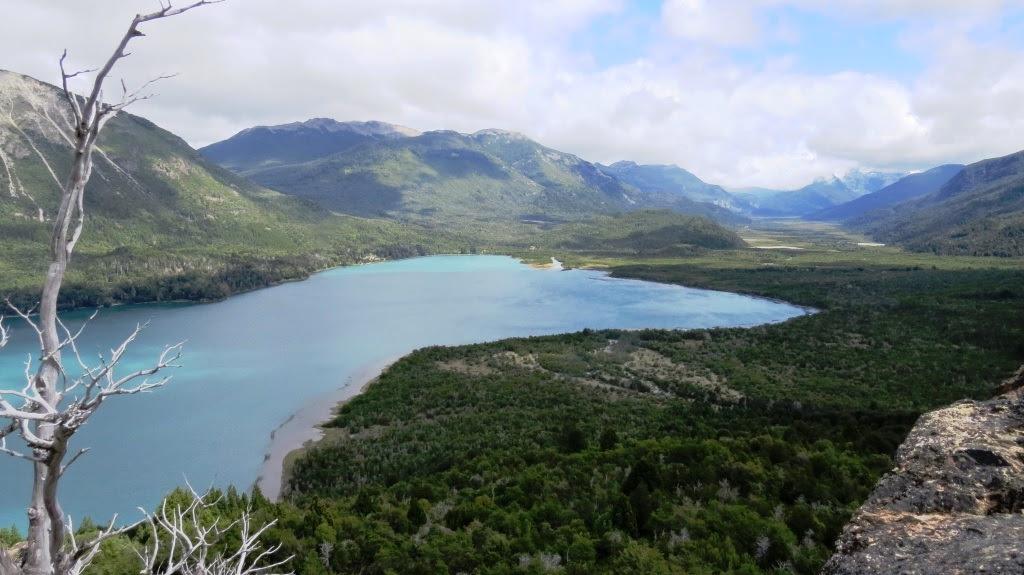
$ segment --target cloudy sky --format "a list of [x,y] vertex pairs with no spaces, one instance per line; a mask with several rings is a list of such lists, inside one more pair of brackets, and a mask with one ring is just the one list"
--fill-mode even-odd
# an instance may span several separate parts
[[[199,146],[228,137],[245,127],[322,117],[344,120],[383,120],[425,130],[446,128],[465,132],[492,127],[521,131],[547,145],[602,162],[630,159],[646,163],[676,163],[713,182],[731,186],[794,187],[853,167],[915,169],[1006,154],[1024,148],[1024,0],[372,0],[233,0],[150,25],[118,72],[130,85],[165,72],[181,74],[159,86],[159,97],[132,109]],[[0,66],[53,82],[59,78],[54,65],[62,49],[69,48],[72,63],[86,68],[104,60],[134,13],[155,8],[157,0],[0,0],[4,22],[0,40]]]

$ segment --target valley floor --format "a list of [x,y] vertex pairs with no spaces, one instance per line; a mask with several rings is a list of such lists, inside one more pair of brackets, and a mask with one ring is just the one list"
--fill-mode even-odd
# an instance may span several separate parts
[[822,312],[768,327],[684,331],[600,331],[417,351],[389,368],[375,385],[346,404],[329,424],[328,438],[295,460],[284,503],[270,504],[257,497],[266,514],[282,521],[280,536],[304,562],[300,573],[326,573],[319,550],[325,540],[333,549],[325,561],[334,572],[493,573],[562,571],[570,573],[816,573],[827,559],[844,524],[893,462],[893,453],[920,413],[964,397],[986,398],[1024,359],[1024,266],[1020,261],[923,256],[878,246],[857,246],[858,239],[802,226],[787,235],[785,222],[767,229],[780,243],[804,246],[799,252],[736,250],[686,258],[638,259],[605,255],[555,254],[570,267],[602,266],[615,275],[760,295],[815,307]]

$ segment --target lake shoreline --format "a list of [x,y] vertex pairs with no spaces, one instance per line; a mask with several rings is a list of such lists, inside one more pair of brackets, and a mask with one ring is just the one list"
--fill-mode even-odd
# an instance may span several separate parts
[[407,354],[403,354],[385,360],[368,363],[349,376],[341,387],[310,402],[291,415],[270,433],[270,441],[261,464],[259,474],[253,484],[260,489],[263,495],[272,501],[279,501],[285,482],[286,465],[291,455],[321,441],[325,436],[324,425],[349,401],[365,392],[390,366]]
[[[270,443],[261,465],[260,472],[253,485],[259,488],[262,494],[272,501],[279,501],[285,483],[288,464],[296,455],[324,440],[326,436],[324,425],[347,403],[364,392],[379,379],[380,375],[392,365],[415,350],[382,361],[369,363],[351,375],[342,387],[307,404],[290,416],[270,434]],[[693,289],[726,293],[736,293],[755,299],[791,306],[804,312],[785,321],[821,312],[818,309],[764,296],[697,287]],[[528,263],[522,258],[506,255],[529,267],[540,270],[562,271],[567,269],[561,261],[551,256],[551,263]],[[581,269],[604,272],[609,278],[639,281],[651,281],[627,276],[619,276],[602,268],[585,266]],[[650,283],[689,287],[667,282],[654,281]],[[739,327],[745,330],[763,324],[758,323]],[[627,328],[622,331],[640,331],[651,328]]]
[[[181,482],[175,478],[181,469],[194,482],[251,489],[257,483],[271,497],[279,494],[298,455],[288,456],[310,441],[345,437],[345,431],[324,426],[340,403],[354,397],[394,359],[429,345],[465,345],[511,338],[576,332],[586,329],[676,329],[782,321],[805,312],[791,305],[786,308],[760,304],[755,296],[731,300],[732,294],[697,294],[657,288],[653,282],[607,279],[607,271],[555,273],[552,267],[533,269],[527,263],[550,263],[551,255],[462,255],[421,257],[369,265],[337,266],[309,280],[229,298],[231,305],[156,304],[120,307],[119,312],[104,314],[88,329],[88,348],[101,347],[138,323],[153,322],[145,343],[187,340],[198,353],[163,400],[138,399],[148,412],[121,407],[119,416],[139,428],[133,442],[107,440],[118,436],[117,416],[90,424],[96,454],[76,469],[78,480],[68,484],[76,515],[105,516],[128,513],[128,506],[153,506]],[[5,477],[13,487],[0,490],[0,520],[20,521],[20,514],[14,514],[16,478]],[[206,406],[197,418],[195,404],[206,401],[212,392],[220,397],[240,396],[238,401],[214,408]],[[114,484],[94,482],[91,478],[120,465],[127,466]],[[32,352],[30,338],[20,337],[5,359]],[[316,360],[290,367],[281,358],[313,353]],[[175,443],[165,454],[146,448],[171,438]],[[187,419],[191,424],[183,429],[170,422]],[[7,361],[4,368],[21,371],[16,362]],[[194,443],[198,449],[179,448]]]
[[[433,257],[488,255],[512,258],[525,265],[539,269],[552,269],[565,270],[561,262],[552,258],[553,262],[538,264],[529,262],[515,250],[507,250],[475,254],[443,252],[392,258],[363,258],[356,261],[335,263],[309,269],[293,276],[287,276],[249,287],[231,291],[225,295],[217,297],[178,298],[166,299],[132,299],[116,300],[108,303],[93,305],[68,306],[59,304],[58,313],[66,313],[118,308],[128,306],[159,305],[166,304],[189,305],[200,305],[218,303],[235,297],[289,284],[303,282],[317,275],[338,269],[374,264]],[[18,292],[14,290],[12,299],[16,299]],[[28,314],[32,317],[38,314]]]

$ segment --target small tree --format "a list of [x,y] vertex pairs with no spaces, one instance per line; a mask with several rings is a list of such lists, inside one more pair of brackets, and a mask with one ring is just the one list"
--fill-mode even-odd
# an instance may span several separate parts
[[[28,509],[28,531],[23,552],[16,558],[0,548],[0,575],[79,575],[89,564],[104,541],[138,525],[118,528],[114,517],[109,526],[88,540],[79,542],[59,503],[59,484],[65,472],[86,450],[71,453],[70,442],[77,431],[112,397],[146,392],[164,385],[169,379],[160,374],[180,358],[181,344],[166,347],[151,367],[121,375],[117,368],[144,326],[139,326],[95,366],[84,362],[76,343],[84,328],[72,332],[60,320],[56,309],[64,276],[84,226],[84,193],[92,171],[92,155],[98,137],[106,122],[135,102],[151,97],[145,92],[159,77],[130,92],[122,80],[120,98],[114,105],[103,100],[104,83],[118,61],[128,56],[128,43],[144,35],[139,28],[144,23],[173,16],[223,0],[201,0],[180,8],[161,2],[159,11],[136,15],[108,61],[99,69],[68,73],[65,68],[66,50],[60,59],[63,92],[71,112],[70,139],[73,147],[71,171],[64,185],[49,244],[49,263],[35,320],[33,310],[21,310],[8,301],[6,306],[36,332],[41,350],[37,363],[26,366],[24,387],[0,390],[0,453],[28,460],[33,467],[33,487]],[[156,543],[141,554],[145,574],[250,575],[268,573],[277,566],[259,567],[260,563],[278,549],[262,550],[258,540],[267,527],[255,528],[248,512],[236,523],[211,527],[198,522],[199,513],[211,505],[206,497],[193,494],[192,503],[172,509],[164,508],[144,520],[154,532],[153,541],[170,540],[171,552],[162,554]],[[211,547],[230,529],[242,531],[236,554],[211,556]],[[95,71],[92,88],[84,98],[72,93],[67,83],[74,77]],[[8,436],[19,435],[28,449],[20,451],[7,445]],[[0,349],[8,343],[10,334],[0,315]],[[72,372],[64,360],[68,354],[78,363]]]

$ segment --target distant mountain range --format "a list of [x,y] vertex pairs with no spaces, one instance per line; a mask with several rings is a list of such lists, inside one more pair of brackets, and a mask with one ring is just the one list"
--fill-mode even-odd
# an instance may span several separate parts
[[741,224],[751,217],[792,217],[839,222],[889,243],[897,243],[910,249],[954,253],[1009,255],[1017,253],[1018,209],[1015,198],[1019,166],[1013,156],[968,166],[946,165],[916,174],[853,170],[841,176],[826,177],[793,191],[757,189],[730,192],[674,165],[644,165],[626,161],[604,166],[542,145],[518,133],[491,129],[469,134],[446,131],[423,132],[379,122],[338,122],[324,118],[278,126],[252,128],[201,150],[205,156],[266,187],[314,202],[334,212],[384,219],[461,232],[489,230],[521,224],[545,227],[642,210],[666,209],[679,214],[702,215],[726,224]]
[[806,217],[877,191],[903,177],[905,173],[879,172],[866,172],[858,170],[852,170],[842,177],[822,178],[798,190],[786,191],[759,189],[735,192],[736,196],[746,203],[749,213],[756,216],[767,217]]
[[[876,191],[847,202],[811,214],[808,219],[824,221],[849,221],[875,211],[890,208],[909,200],[935,192],[963,169],[963,165],[951,164],[940,166],[923,172],[908,175]],[[873,218],[879,218],[882,214],[875,214]]]
[[[751,216],[795,216],[839,221],[887,242],[939,253],[1021,255],[1024,163],[1020,153],[967,166],[946,166],[900,178],[899,174],[855,171],[792,191],[729,192],[677,166],[620,162],[603,166],[542,145],[522,135],[502,130],[483,130],[469,135],[450,131],[421,132],[380,122],[340,122],[321,118],[279,126],[252,128],[197,152],[179,138],[139,117],[120,113],[102,137],[86,199],[90,230],[79,252],[96,273],[105,274],[107,291],[142,277],[180,277],[184,274],[220,274],[227,286],[213,291],[235,290],[230,270],[290,257],[292,274],[369,254],[396,255],[478,245],[526,246],[556,239],[569,247],[588,237],[610,249],[633,248],[653,253],[659,240],[680,249],[694,241],[705,247],[738,245],[736,237],[710,223],[649,213],[655,209],[707,217],[728,224],[742,224]],[[8,103],[0,123],[0,233],[5,249],[0,264],[5,287],[30,276],[50,222],[67,165],[66,105],[58,88],[15,73],[0,71],[0,99]],[[618,239],[608,231],[624,224],[637,233]],[[572,236],[551,232],[564,225],[576,226]],[[111,299],[147,298],[137,292]],[[190,287],[206,294],[211,285]],[[641,213],[631,220],[619,214]]]
[[252,128],[201,150],[205,156],[263,185],[285,193],[309,199],[329,209],[360,216],[383,217],[420,223],[475,226],[482,222],[505,220],[552,223],[645,209],[668,209],[681,213],[707,216],[722,222],[735,223],[744,219],[733,207],[729,194],[674,166],[640,166],[623,163],[605,167],[544,146],[520,134],[491,128],[467,135],[451,131],[419,132],[378,122],[340,122],[318,119],[281,126]]

